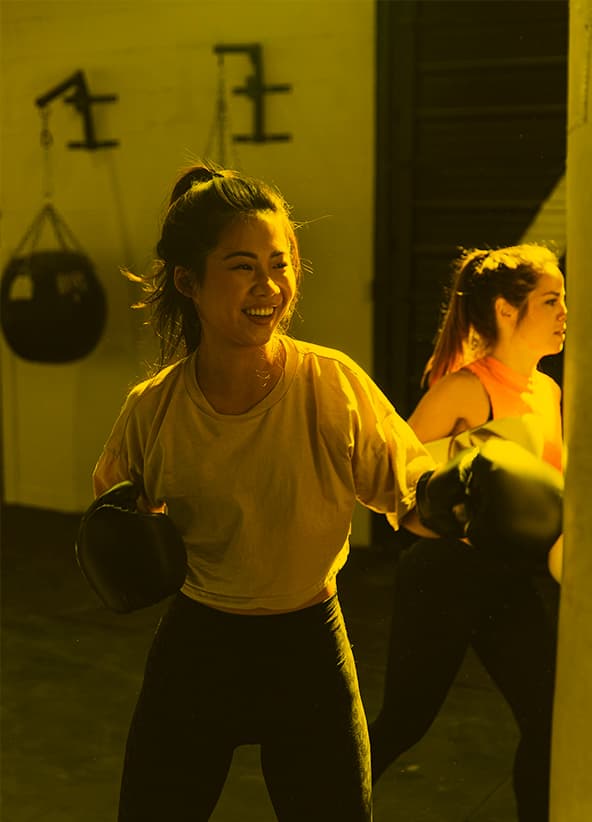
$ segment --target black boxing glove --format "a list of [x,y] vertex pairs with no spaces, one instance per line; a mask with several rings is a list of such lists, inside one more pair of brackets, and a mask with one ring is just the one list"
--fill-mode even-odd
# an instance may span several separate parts
[[422,524],[439,535],[459,538],[465,536],[465,525],[462,506],[466,503],[467,486],[471,473],[471,466],[478,453],[478,448],[471,448],[463,451],[445,464],[432,471],[425,473],[419,478],[416,488],[416,507],[419,518]]
[[89,507],[81,521],[75,547],[77,560],[83,575],[107,608],[119,613],[126,613],[155,604],[178,590],[184,582],[186,573],[186,552],[183,540],[168,515],[161,513],[145,513],[138,510],[137,504],[138,492],[133,483],[126,481],[116,485],[98,497]]
[[469,540],[475,547],[492,551],[520,562],[545,560],[549,551],[562,532],[563,477],[561,473],[517,444],[506,440],[492,438],[479,448],[479,453],[472,462],[465,503],[467,522],[465,532]]

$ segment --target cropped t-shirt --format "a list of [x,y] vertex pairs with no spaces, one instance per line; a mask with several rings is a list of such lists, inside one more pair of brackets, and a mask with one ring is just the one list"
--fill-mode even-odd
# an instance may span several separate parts
[[352,513],[356,500],[374,511],[385,513],[394,528],[415,503],[415,485],[420,475],[435,466],[433,460],[407,424],[363,369],[341,352],[281,336],[286,355],[284,374],[264,400],[242,415],[226,415],[216,412],[205,398],[196,379],[195,354],[185,358],[132,389],[94,470],[93,480],[96,495],[125,479],[135,481],[152,508],[166,502],[169,514],[186,542],[189,568],[182,592],[205,605],[222,608],[287,610],[299,607],[320,592],[336,575],[347,560]]
[[466,368],[477,376],[488,394],[494,419],[534,414],[540,419],[543,437],[543,459],[561,471],[563,453],[561,411],[561,392],[559,386],[551,377],[536,369],[528,377],[520,374],[493,357],[488,356],[468,364]]

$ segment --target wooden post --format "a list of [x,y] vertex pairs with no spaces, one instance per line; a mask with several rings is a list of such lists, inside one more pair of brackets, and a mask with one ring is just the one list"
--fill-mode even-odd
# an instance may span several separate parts
[[551,805],[550,822],[589,822],[592,818],[592,424],[592,336],[589,331],[592,312],[592,0],[570,0],[567,182],[567,274],[568,330],[565,357],[564,423],[567,459],[564,523],[565,545],[559,627],[559,641],[552,748]]

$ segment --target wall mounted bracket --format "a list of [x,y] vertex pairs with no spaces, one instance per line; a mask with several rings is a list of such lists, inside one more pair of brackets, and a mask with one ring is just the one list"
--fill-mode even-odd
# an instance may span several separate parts
[[35,103],[39,108],[43,108],[57,97],[72,89],[72,94],[65,98],[65,102],[73,105],[83,119],[85,141],[68,141],[68,147],[72,149],[80,149],[95,150],[101,148],[115,147],[119,145],[119,141],[113,140],[97,141],[91,109],[93,103],[113,102],[118,99],[117,95],[90,95],[83,71],[78,70],[71,76],[44,94],[36,98]]
[[253,104],[253,126],[251,134],[238,134],[233,136],[234,142],[250,142],[261,143],[271,141],[288,141],[292,139],[290,134],[265,133],[264,122],[264,95],[268,93],[286,92],[291,90],[292,86],[288,84],[280,84],[266,85],[264,81],[262,45],[258,44],[216,44],[212,50],[219,55],[242,53],[247,54],[252,62],[253,74],[247,77],[245,86],[232,88],[233,93],[249,97]]

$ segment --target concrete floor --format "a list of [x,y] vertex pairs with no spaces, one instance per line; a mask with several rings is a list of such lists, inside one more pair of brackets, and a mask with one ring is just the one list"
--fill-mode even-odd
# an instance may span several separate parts
[[[75,516],[13,506],[3,511],[2,670],[2,818],[8,822],[105,822],[115,821],[120,767],[127,728],[141,679],[145,655],[163,605],[125,616],[107,613],[86,585],[76,565],[72,547],[79,519]],[[510,783],[511,759],[517,736],[510,712],[476,659],[469,655],[442,711],[426,738],[386,772],[375,791],[375,822],[516,822]],[[357,661],[362,693],[370,720],[376,714],[380,703],[394,566],[394,558],[378,552],[357,550],[340,576],[341,599]],[[275,819],[260,774],[257,748],[248,746],[237,750],[224,792],[211,822],[269,822]]]

